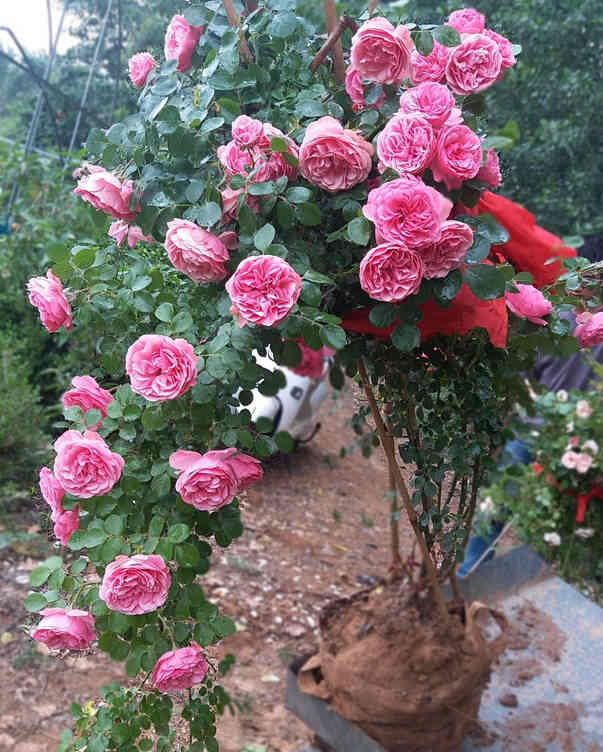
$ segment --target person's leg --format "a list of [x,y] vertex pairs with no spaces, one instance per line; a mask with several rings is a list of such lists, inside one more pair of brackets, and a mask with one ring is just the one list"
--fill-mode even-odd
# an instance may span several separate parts
[[[464,559],[457,571],[457,577],[462,579],[471,572],[484,553],[499,536],[506,522],[506,511],[503,507],[498,512],[496,519],[488,520],[487,513],[483,512],[478,512],[474,520],[473,527],[474,535],[472,535],[468,543]],[[533,456],[528,445],[519,439],[506,441],[501,458],[498,464],[500,470],[514,464],[527,464],[531,461]],[[492,548],[480,563],[490,560],[495,555]]]

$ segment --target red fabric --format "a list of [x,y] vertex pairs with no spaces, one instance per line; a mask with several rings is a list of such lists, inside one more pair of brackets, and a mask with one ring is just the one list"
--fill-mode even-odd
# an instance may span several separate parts
[[522,206],[502,196],[484,190],[475,208],[468,209],[464,206],[463,211],[473,216],[484,213],[490,214],[509,232],[510,238],[505,244],[492,247],[492,253],[497,260],[508,260],[518,272],[529,272],[534,279],[534,285],[540,288],[554,283],[563,270],[559,260],[545,266],[546,261],[550,258],[559,256],[565,258],[577,256],[575,249],[565,247],[560,238],[536,224],[534,216]]
[[[481,327],[487,330],[490,340],[494,346],[505,348],[507,335],[507,311],[504,298],[488,301],[482,300],[473,295],[467,285],[463,285],[460,292],[448,308],[443,309],[432,299],[421,305],[422,319],[417,325],[421,334],[421,342],[437,335],[465,334],[473,328]],[[388,339],[397,323],[382,329],[373,326],[369,319],[369,307],[345,313],[341,326],[349,331],[373,335],[382,339]]]
[[596,486],[587,493],[579,494],[568,489],[564,492],[576,497],[577,505],[576,516],[575,518],[576,522],[581,523],[584,521],[587,507],[591,499],[596,498],[603,499],[603,486]]

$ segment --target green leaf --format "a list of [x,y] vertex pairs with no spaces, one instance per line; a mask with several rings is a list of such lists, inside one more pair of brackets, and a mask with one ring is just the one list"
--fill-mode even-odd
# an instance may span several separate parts
[[434,40],[431,32],[425,30],[421,30],[413,34],[413,37],[417,51],[423,56],[429,55],[433,49],[434,45]]
[[195,215],[197,223],[204,227],[210,227],[220,221],[222,214],[221,206],[214,202],[209,202],[196,208]]
[[44,584],[47,580],[51,574],[53,570],[46,566],[42,565],[34,569],[30,574],[29,578],[30,584],[34,587],[38,587]]
[[254,236],[254,244],[257,249],[261,251],[266,251],[271,244],[275,236],[276,232],[274,226],[268,223],[264,225],[258,230],[256,232]]
[[379,328],[383,328],[391,326],[398,318],[399,314],[396,308],[388,303],[383,303],[375,306],[369,313],[369,321],[375,326]]
[[87,410],[84,417],[84,422],[87,427],[91,427],[95,425],[102,420],[102,416],[101,411],[95,408],[90,408],[92,409]]
[[125,516],[111,514],[104,522],[105,530],[109,533],[113,535],[119,535],[123,532],[125,524]]
[[434,27],[433,32],[432,32],[435,39],[441,44],[448,47],[453,47],[459,45],[461,42],[461,38],[459,32],[451,26],[445,25]]
[[122,409],[121,404],[115,399],[107,405],[106,411],[109,418],[115,419],[119,419],[122,413]]
[[364,100],[367,105],[372,105],[377,103],[383,93],[383,88],[381,84],[377,83],[372,83],[364,87]]
[[155,316],[161,321],[166,322],[170,322],[174,314],[174,306],[170,303],[163,303],[159,305],[155,311]]
[[192,203],[196,203],[200,198],[204,190],[204,186],[202,182],[198,180],[192,180],[189,184],[185,192],[185,198]]
[[95,258],[95,250],[91,248],[83,248],[76,253],[73,258],[74,264],[80,268],[86,268],[90,267],[93,263]]
[[278,137],[274,137],[270,139],[270,149],[274,152],[280,153],[284,153],[288,151],[289,145],[287,141],[283,138]]
[[46,598],[40,593],[31,593],[24,599],[24,605],[28,612],[39,612],[40,610],[48,605]]
[[329,325],[320,328],[320,336],[323,343],[327,346],[337,350],[342,349],[347,343],[347,336],[344,330],[340,326]]
[[236,626],[232,619],[226,616],[219,616],[210,624],[219,637],[224,638],[236,633]]
[[419,346],[420,342],[420,333],[417,327],[405,323],[401,323],[392,331],[392,344],[398,349],[404,352],[408,352]]
[[292,452],[295,448],[295,442],[292,436],[288,432],[284,431],[279,431],[274,435],[274,440],[280,452],[284,453],[288,453]]
[[348,239],[352,242],[358,245],[365,246],[368,244],[370,237],[370,233],[371,227],[369,222],[363,217],[358,217],[349,222],[346,228],[346,234]]
[[267,29],[267,33],[272,36],[285,38],[291,36],[296,31],[298,24],[297,16],[292,12],[278,12],[274,17]]
[[313,283],[320,284],[327,284],[331,285],[335,284],[333,279],[319,272],[309,269],[303,274],[303,279]]
[[301,204],[306,202],[310,200],[312,196],[311,190],[305,187],[301,186],[294,186],[287,190],[286,194],[286,198],[292,203],[297,204]]
[[88,561],[84,558],[78,558],[70,567],[70,571],[75,575],[82,573],[87,567]]
[[302,224],[306,226],[315,226],[320,224],[322,219],[320,207],[317,204],[306,202],[297,205],[295,209],[295,215]]
[[276,186],[274,181],[264,181],[266,182],[252,183],[249,187],[249,194],[256,196],[263,196],[270,195],[274,194],[276,190]]
[[512,138],[508,138],[504,136],[487,136],[482,142],[482,148],[484,152],[490,149],[501,150],[513,148],[514,142]]
[[176,546],[174,552],[177,563],[184,567],[197,567],[201,560],[200,554],[195,545],[185,543]]
[[465,267],[464,279],[475,296],[484,300],[491,300],[502,297],[505,289],[505,277],[495,266],[487,264],[476,264]]
[[194,324],[193,319],[191,315],[188,311],[180,311],[173,319],[171,323],[173,328],[174,332],[181,333],[186,331],[191,328]]
[[185,524],[181,523],[177,523],[169,527],[167,535],[169,541],[176,544],[181,543],[186,540],[189,536],[191,532],[189,527]]
[[83,548],[91,548],[103,544],[107,539],[107,534],[102,530],[98,528],[92,528],[85,530],[77,530],[72,533],[68,542],[68,547],[72,550],[79,550]]
[[283,345],[283,347],[278,357],[278,364],[290,367],[295,367],[302,361],[302,352],[298,344],[291,340],[287,340]]

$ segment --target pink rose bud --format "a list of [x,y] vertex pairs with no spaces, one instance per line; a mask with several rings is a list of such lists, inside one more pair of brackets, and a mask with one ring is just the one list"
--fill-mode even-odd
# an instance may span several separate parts
[[240,115],[234,120],[231,126],[232,137],[239,147],[249,147],[258,143],[263,135],[263,125],[262,121],[244,115]]
[[218,238],[228,250],[235,251],[238,247],[238,236],[236,232],[232,231],[223,231],[218,237]]
[[590,348],[603,343],[603,310],[593,314],[586,312],[577,315],[576,318],[577,325],[572,334],[577,338],[581,348]]
[[168,230],[166,236],[164,245],[168,253],[168,257],[175,268],[182,272],[195,282],[200,283],[207,283],[219,281],[228,275],[224,265],[229,259],[229,253],[225,246],[218,237],[195,224],[194,222],[182,219],[173,219],[167,223]]
[[102,582],[99,591],[99,598],[105,602],[110,610],[129,615],[148,613],[154,611],[164,605],[167,599],[171,581],[169,569],[161,556],[137,554],[129,557],[120,555],[106,567]]
[[481,141],[478,135],[466,125],[445,126],[439,133],[434,158],[431,168],[435,180],[444,183],[447,189],[452,190],[460,188],[464,180],[475,178],[481,166],[482,156]]
[[191,345],[183,339],[173,339],[164,335],[149,334],[140,336],[129,348],[126,355],[126,371],[129,377],[132,390],[149,401],[158,402],[175,399],[181,396],[195,385],[197,376],[197,358]]
[[175,15],[170,22],[166,31],[164,43],[164,52],[166,60],[178,60],[177,70],[181,72],[185,72],[191,67],[192,61],[192,56],[196,48],[198,42],[203,32],[203,26],[193,27],[189,25],[183,15]]
[[420,253],[425,267],[424,276],[427,279],[446,277],[449,272],[459,267],[464,259],[466,253],[473,243],[473,231],[469,225],[455,220],[447,220],[441,226],[441,234],[439,240],[434,244],[421,249]]
[[83,433],[73,430],[68,430],[55,441],[54,448],[57,453],[54,466],[54,475],[66,492],[79,498],[90,498],[108,493],[119,480],[125,463],[120,455],[111,451],[105,441],[97,433],[87,430]]
[[441,83],[445,78],[446,68],[450,54],[451,49],[441,44],[434,40],[433,50],[426,56],[421,55],[417,50],[413,50],[411,54],[411,66],[410,77],[411,83],[415,86],[424,82],[436,82]]
[[498,78],[502,78],[502,72],[511,67],[516,63],[516,60],[512,50],[512,43],[503,36],[491,30],[487,29],[482,33],[496,43],[502,58],[501,74]]
[[392,168],[401,174],[409,173],[414,174],[421,174],[430,163],[435,152],[436,138],[432,127],[426,118],[417,113],[411,114],[398,113],[391,118],[379,135],[377,141],[377,152],[380,162],[380,169],[384,166]]
[[204,659],[200,646],[193,642],[191,646],[169,651],[163,654],[156,663],[151,676],[151,685],[161,692],[167,692],[186,689],[202,682],[209,668],[207,663]]
[[351,65],[346,69],[345,80],[345,89],[353,104],[352,108],[356,113],[367,108],[377,109],[385,101],[386,97],[385,92],[382,93],[377,101],[371,105],[367,105],[364,99],[364,89],[361,76],[357,70]]
[[446,77],[448,85],[457,94],[463,96],[480,92],[486,89],[499,78],[502,68],[502,57],[496,42],[483,34],[472,34],[463,39],[461,44],[452,49],[446,69]]
[[330,116],[325,116],[310,124],[307,128],[299,153],[300,172],[309,182],[331,192],[347,190],[366,179],[371,171],[373,147],[354,130],[345,130],[339,122]]
[[405,245],[411,248],[421,248],[435,243],[440,237],[442,224],[448,216],[452,208],[452,202],[444,197],[440,192],[426,185],[419,179],[410,175],[391,181],[369,192],[367,202],[363,208],[363,215],[375,224],[376,231],[382,239],[390,243]]
[[[96,409],[101,412],[102,418],[106,417],[106,412],[107,406],[115,399],[110,392],[101,388],[93,377],[87,375],[79,377],[74,377],[71,382],[74,388],[64,393],[61,397],[62,404],[67,407],[79,406],[84,414],[89,410]],[[98,430],[102,423],[102,419],[89,428],[93,431]]]
[[141,52],[133,55],[128,62],[128,67],[130,79],[133,85],[138,88],[142,88],[146,83],[149,74],[153,69],[157,67],[157,63],[152,55],[147,52]]
[[245,258],[225,285],[233,305],[231,309],[242,327],[247,323],[265,326],[273,326],[283,320],[296,304],[300,294],[302,279],[287,262],[276,256],[267,254]]
[[526,318],[533,323],[546,327],[547,323],[542,317],[547,315],[552,311],[553,307],[549,300],[535,287],[527,284],[513,283],[518,291],[517,293],[505,292],[504,296],[508,308],[517,316],[521,318]]
[[335,351],[327,347],[322,347],[318,350],[313,350],[306,345],[303,339],[297,339],[296,342],[300,348],[302,353],[302,359],[298,365],[289,369],[300,376],[312,379],[321,379],[325,371],[325,364]]
[[450,14],[446,23],[455,29],[461,34],[479,34],[484,31],[485,25],[485,16],[473,8],[468,7],[454,11]]
[[416,293],[420,286],[424,270],[423,262],[419,253],[401,244],[387,243],[378,246],[369,251],[361,261],[359,271],[360,285],[372,299],[386,302],[400,302],[410,295]]
[[250,173],[252,182],[263,182],[277,179],[284,176],[291,180],[297,176],[297,168],[287,163],[280,152],[273,152],[270,148],[270,140],[277,137],[285,141],[288,147],[288,154],[297,161],[299,150],[294,141],[269,123],[263,123],[260,137],[253,146],[242,146],[234,140],[225,145],[218,147],[217,152],[218,159],[225,172],[227,179],[235,175],[240,175],[247,177]]
[[481,166],[477,174],[477,179],[489,185],[490,187],[495,188],[499,186],[502,182],[502,176],[500,170],[498,153],[492,149],[488,149],[485,163]]
[[131,222],[140,210],[138,203],[134,209],[129,208],[133,192],[133,180],[127,180],[122,183],[115,175],[103,169],[82,177],[73,192],[89,203],[96,209],[110,215],[116,219]]
[[59,649],[82,650],[87,649],[96,639],[94,628],[94,619],[92,615],[85,611],[75,609],[53,608],[46,608],[39,612],[43,617],[32,633],[32,638],[36,641],[46,644],[50,649]]
[[589,418],[592,413],[592,408],[587,400],[579,400],[576,404],[576,415],[581,418]]
[[179,450],[170,455],[169,465],[180,473],[175,488],[185,503],[190,504],[199,510],[213,512],[232,502],[235,496],[263,477],[263,471],[260,462],[251,456],[238,452],[234,447],[223,450],[214,450],[201,454],[193,451]]
[[57,480],[49,468],[44,467],[40,469],[39,478],[39,485],[42,496],[51,509],[53,519],[63,511],[62,504],[62,500],[66,491]]
[[155,242],[153,238],[145,235],[140,227],[135,225],[130,225],[126,222],[122,220],[118,220],[111,224],[107,234],[115,240],[118,248],[126,237],[128,245],[132,250],[138,243],[142,241],[149,243]]
[[400,109],[401,113],[420,115],[435,129],[442,127],[450,117],[455,104],[454,96],[446,86],[432,82],[426,82],[406,90],[400,97]]
[[64,292],[61,280],[49,269],[46,277],[33,277],[27,282],[28,299],[30,303],[38,309],[42,324],[51,333],[56,331],[62,326],[67,330],[72,329],[72,312],[71,307]]
[[403,79],[408,77],[410,72],[410,57],[413,46],[409,30],[404,26],[400,25],[396,28],[383,17],[376,17],[365,21],[352,38],[351,63],[358,72],[362,79],[382,84],[397,84]]
[[79,529],[79,505],[76,505],[73,510],[66,510],[62,511],[53,518],[54,523],[53,530],[55,536],[59,539],[63,546],[66,546],[71,535],[74,531]]

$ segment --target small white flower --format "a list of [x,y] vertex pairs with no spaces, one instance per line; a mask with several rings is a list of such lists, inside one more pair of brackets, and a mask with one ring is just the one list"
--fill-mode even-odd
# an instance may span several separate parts
[[531,430],[533,431],[530,431],[530,435],[536,437],[538,437],[540,434],[540,432],[535,430]]
[[574,423],[573,421],[569,421],[566,425],[566,429],[568,433],[572,433],[574,430]]
[[593,440],[588,440],[581,446],[582,451],[587,451],[593,454],[593,455],[597,455],[599,451],[599,447],[597,443]]
[[561,537],[556,533],[554,532],[544,533],[543,540],[551,546],[559,546],[561,543]]
[[593,528],[579,528],[575,530],[575,535],[582,539],[586,539],[590,538],[594,535],[595,531]]
[[567,402],[568,398],[568,394],[566,390],[558,390],[556,394],[556,399],[560,402]]
[[581,418],[589,418],[592,413],[592,409],[588,401],[585,400],[581,400],[576,403],[576,415]]
[[489,513],[493,511],[495,507],[493,500],[489,495],[480,503],[480,511],[484,513]]

